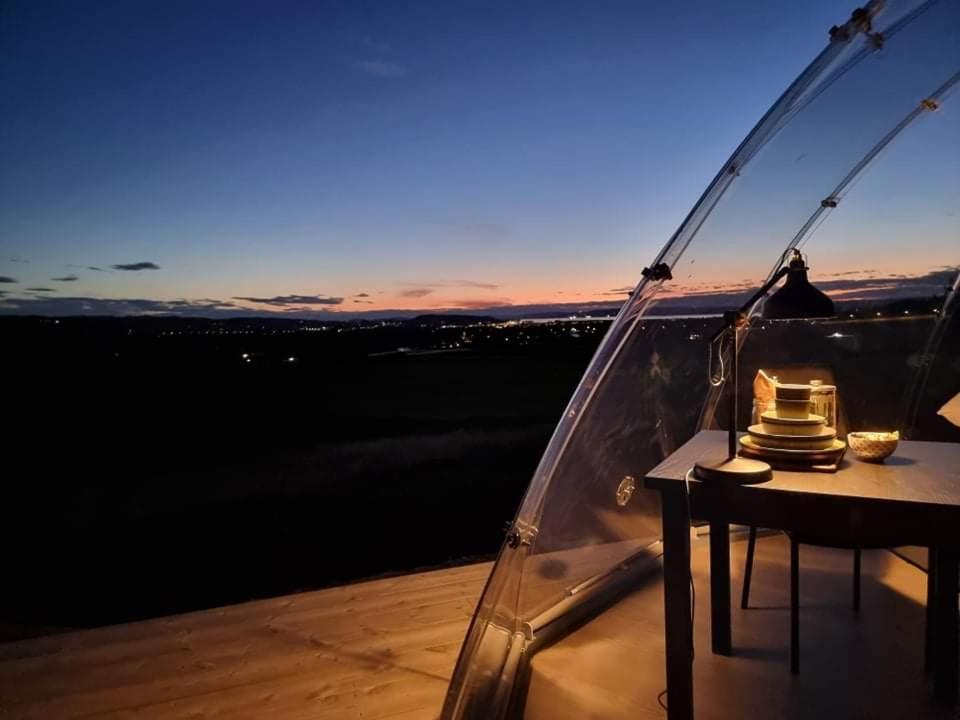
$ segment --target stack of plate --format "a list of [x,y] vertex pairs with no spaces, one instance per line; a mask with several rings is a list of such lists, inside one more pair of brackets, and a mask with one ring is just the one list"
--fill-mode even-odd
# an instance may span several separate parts
[[761,416],[761,423],[748,427],[748,434],[739,440],[744,455],[764,460],[772,464],[795,466],[834,466],[840,461],[847,445],[836,437],[836,429],[827,426],[825,417],[809,413],[810,386],[777,385],[776,411],[764,412]]

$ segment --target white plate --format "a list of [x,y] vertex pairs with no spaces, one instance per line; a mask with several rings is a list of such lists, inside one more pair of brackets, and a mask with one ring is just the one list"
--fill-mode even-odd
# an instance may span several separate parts
[[753,425],[748,428],[748,433],[753,439],[755,444],[766,448],[779,449],[796,449],[827,450],[832,447],[832,442],[836,436],[836,431],[832,428],[821,427],[819,433],[814,435],[797,435],[770,433],[765,431],[764,425]]

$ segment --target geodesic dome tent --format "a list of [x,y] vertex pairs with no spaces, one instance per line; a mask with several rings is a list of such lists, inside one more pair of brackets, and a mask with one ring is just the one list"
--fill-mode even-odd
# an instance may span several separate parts
[[[564,695],[563,680],[536,678],[536,659],[586,623],[596,622],[625,596],[662,583],[659,498],[641,485],[646,473],[702,429],[725,427],[724,381],[717,370],[731,350],[708,342],[721,323],[719,312],[738,307],[800,248],[809,259],[811,280],[834,299],[838,312],[831,319],[769,322],[760,298],[739,336],[742,388],[738,426],[750,423],[750,379],[761,367],[803,380],[816,375],[836,385],[839,396],[838,429],[897,429],[907,438],[960,442],[955,411],[943,410],[960,391],[960,325],[956,311],[960,261],[960,129],[954,91],[960,79],[960,1],[891,0],[871,3],[830,32],[828,44],[747,135],[650,266],[613,323],[561,419],[522,502],[471,623],[446,699],[443,718],[628,716],[637,698],[621,674],[599,679],[601,702],[557,714],[558,703],[539,703],[538,694]],[[639,667],[661,666],[660,649],[638,643],[633,652]],[[565,657],[601,658],[608,648],[600,642]],[[633,617],[632,627],[663,624],[653,615]]]

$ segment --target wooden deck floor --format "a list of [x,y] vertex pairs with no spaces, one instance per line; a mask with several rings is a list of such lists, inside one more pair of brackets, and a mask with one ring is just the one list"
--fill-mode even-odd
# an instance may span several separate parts
[[[274,720],[435,719],[470,616],[490,568],[489,563],[375,581],[157,620],[0,645],[0,720],[130,719],[267,718]],[[883,551],[864,553],[863,611],[858,619],[849,610],[850,552],[804,547],[801,552],[801,676],[791,677],[788,662],[788,551],[782,536],[760,538],[754,577],[753,610],[733,610],[734,657],[714,657],[709,648],[709,586],[706,538],[694,540],[694,574],[697,593],[695,674],[697,718],[709,720],[740,718],[944,718],[955,714],[930,706],[930,686],[922,672],[924,573]],[[655,698],[664,685],[662,585],[653,582],[534,658],[526,712],[527,720],[581,718],[660,720],[666,716]],[[733,592],[738,593],[745,542],[733,542]]]
[[327,720],[436,718],[468,623],[491,566],[482,564],[386,579],[162,619],[0,645],[0,719],[67,720],[76,718],[162,720],[210,718],[294,720]]
[[[695,618],[694,701],[697,720],[725,720],[748,718],[787,720],[889,720],[957,718],[956,710],[933,704],[931,679],[923,672],[926,574],[886,550],[863,552],[862,608],[858,617],[852,610],[852,551],[801,546],[800,675],[792,676],[789,666],[789,542],[781,534],[758,539],[749,610],[738,608],[746,541],[734,541],[731,548],[733,657],[722,657],[711,653],[708,538],[699,538],[692,543],[696,597]],[[656,698],[665,687],[662,584],[651,582],[533,659],[525,720],[549,720],[566,716],[586,720],[662,720],[666,715]]]

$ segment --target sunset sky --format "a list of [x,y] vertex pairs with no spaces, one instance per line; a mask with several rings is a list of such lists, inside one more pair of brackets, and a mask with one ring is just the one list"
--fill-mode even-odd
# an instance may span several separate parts
[[[135,2],[61,3],[11,0],[0,13],[0,311],[136,312],[160,301],[213,311],[340,312],[450,309],[620,300],[661,248],[729,154],[772,102],[825,44],[829,26],[844,21],[854,4],[827,0],[683,4],[628,2]],[[903,258],[900,233],[867,263],[858,257],[820,256],[823,277],[855,267],[865,273],[924,275],[942,264],[946,246],[955,241],[957,173],[947,165],[932,177],[904,159],[904,171],[938,189],[927,234],[943,252]],[[932,138],[956,140],[956,116],[933,119]],[[903,158],[921,156],[934,145],[907,143]],[[862,226],[853,214],[833,232]],[[882,208],[862,207],[863,217],[882,215]]]

